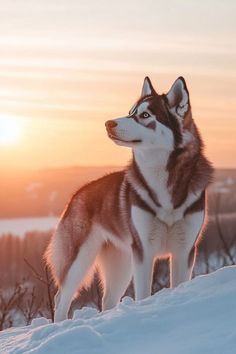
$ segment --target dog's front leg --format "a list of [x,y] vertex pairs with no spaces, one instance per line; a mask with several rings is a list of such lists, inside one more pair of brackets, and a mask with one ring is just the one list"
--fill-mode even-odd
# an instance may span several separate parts
[[132,207],[132,220],[137,231],[138,236],[140,239],[142,246],[143,255],[142,259],[136,255],[134,250],[133,265],[135,297],[136,300],[140,300],[147,297],[151,295],[152,280],[153,272],[153,263],[154,257],[153,248],[150,242],[150,235],[152,231],[153,225],[153,215],[136,206]]
[[170,281],[170,285],[172,288],[177,286],[181,283],[191,279],[193,266],[194,261],[193,263],[194,255],[191,260],[191,264],[189,261],[191,252],[180,252],[176,252],[172,254],[171,264]]
[[200,235],[204,219],[204,211],[200,211],[186,216],[179,231],[177,227],[177,232],[172,235],[170,251],[171,251],[171,262],[170,283],[171,287],[175,287],[183,282],[191,279],[193,267],[194,268],[196,243],[198,238]]
[[145,298],[151,295],[152,284],[153,272],[153,258],[151,254],[146,250],[144,250],[144,252],[143,259],[141,260],[134,256],[134,284],[135,296],[135,300],[140,300]]

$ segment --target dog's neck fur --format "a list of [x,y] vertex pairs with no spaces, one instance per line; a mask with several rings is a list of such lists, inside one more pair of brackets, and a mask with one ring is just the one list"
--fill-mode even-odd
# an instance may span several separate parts
[[144,175],[146,174],[146,170],[154,171],[158,171],[164,169],[166,169],[170,154],[170,152],[166,150],[156,149],[137,149],[139,150],[134,149],[133,152],[133,158],[139,167],[141,171]]
[[133,155],[134,163],[136,163],[138,167],[146,182],[149,186],[154,192],[156,196],[156,201],[167,210],[172,208],[171,196],[167,188],[168,177],[168,173],[166,169],[170,154],[171,153],[165,150],[155,149],[142,149],[144,150],[134,151]]
[[[208,184],[211,182],[213,169],[205,157],[202,152],[202,143],[200,137],[195,135],[196,141],[189,143],[186,147],[176,149],[171,152],[166,150],[154,149],[133,149],[133,159],[130,168],[135,172],[136,170],[136,177],[140,179],[140,176],[144,179],[144,181],[151,191],[157,204],[168,210],[179,207],[187,197],[190,192],[194,193],[205,190]],[[137,172],[140,172],[139,176],[137,176]]]
[[167,163],[169,159],[170,154],[171,153],[165,150],[155,149],[143,149],[138,150],[134,149],[133,152],[133,159],[130,167],[132,171],[132,175],[135,176],[135,180],[138,181],[139,180],[144,187],[149,191],[149,195],[157,207],[161,207],[162,206],[166,209],[172,209],[171,196],[167,189],[168,173],[166,169]]

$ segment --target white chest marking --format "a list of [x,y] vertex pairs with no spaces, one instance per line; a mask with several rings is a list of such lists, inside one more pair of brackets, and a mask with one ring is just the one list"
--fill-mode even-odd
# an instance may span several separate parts
[[155,217],[139,208],[135,206],[132,209],[132,219],[134,224],[136,228],[144,248],[148,248],[153,251],[153,254],[163,256],[171,252],[176,248],[181,247],[186,247],[190,251],[191,248],[195,241],[204,221],[204,213],[203,211],[188,215],[185,217],[177,221],[170,226],[163,222],[157,217]]
[[[165,151],[158,152],[154,150],[155,151],[150,151],[146,154],[140,151],[135,153],[135,159],[142,175],[150,189],[150,190],[154,192],[158,201],[161,206],[159,207],[153,200],[144,186],[137,186],[136,191],[141,197],[155,212],[158,219],[170,226],[184,217],[184,211],[200,197],[202,190],[195,192],[189,192],[185,201],[180,207],[175,209],[172,200],[172,193],[171,188],[168,187],[168,172],[166,169],[166,165],[169,157],[169,153]],[[132,176],[128,176],[128,177],[132,185]]]
[[160,208],[158,208],[157,213],[157,217],[164,222],[169,226],[182,219],[187,208],[193,204],[200,196],[202,192],[203,191],[198,191],[200,192],[193,193],[189,193],[186,199],[183,204],[179,207],[175,209],[174,208],[170,209],[169,210],[164,207]]

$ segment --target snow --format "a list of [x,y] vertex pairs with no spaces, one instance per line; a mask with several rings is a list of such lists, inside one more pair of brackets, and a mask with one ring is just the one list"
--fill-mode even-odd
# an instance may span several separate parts
[[73,319],[54,324],[43,318],[33,320],[30,326],[6,330],[0,333],[0,353],[9,354],[33,353],[44,354],[63,354],[67,353],[86,354],[197,354],[234,354],[236,339],[236,267],[223,268],[207,276],[200,276],[189,282],[184,283],[175,289],[164,289],[153,296],[139,302],[135,302],[130,298],[125,297],[121,303],[114,309],[99,314],[94,308],[85,308],[75,311]]
[[36,231],[48,231],[55,228],[59,219],[58,217],[50,216],[48,217],[43,217],[27,218],[5,219],[0,219],[0,236],[6,234],[10,233],[19,236],[23,237],[27,232]]

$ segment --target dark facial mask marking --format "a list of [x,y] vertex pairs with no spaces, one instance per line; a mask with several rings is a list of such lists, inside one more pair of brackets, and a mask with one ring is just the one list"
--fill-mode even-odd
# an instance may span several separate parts
[[144,127],[154,130],[156,129],[156,123],[157,122],[153,121],[151,122],[147,125]]

